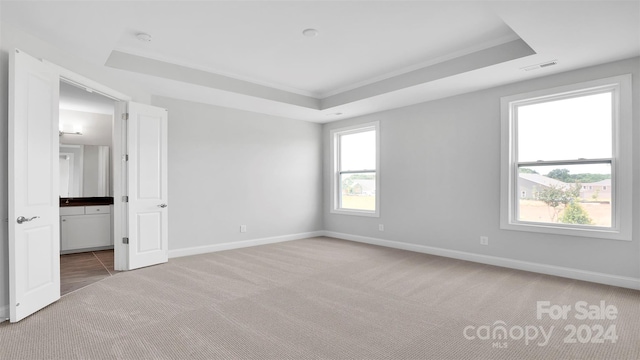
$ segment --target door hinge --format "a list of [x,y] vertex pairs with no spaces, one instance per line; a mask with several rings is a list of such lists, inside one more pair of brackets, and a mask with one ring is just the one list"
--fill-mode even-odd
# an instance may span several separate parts
[[129,161],[129,157],[128,154],[124,154],[126,155],[122,155],[122,161]]
[[123,237],[122,239],[122,243],[125,244],[129,244],[129,238],[127,237]]
[[122,113],[122,120],[128,120],[129,118],[129,113]]
[[129,197],[127,196],[122,196],[122,202],[127,202],[129,201]]

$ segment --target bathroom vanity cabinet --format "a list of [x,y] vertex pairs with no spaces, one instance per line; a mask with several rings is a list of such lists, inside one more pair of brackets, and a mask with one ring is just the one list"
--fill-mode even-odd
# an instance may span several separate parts
[[111,205],[98,205],[96,206],[76,206],[60,207],[60,214],[61,244],[61,253],[70,253],[88,250],[95,250],[113,247],[112,226],[112,216]]

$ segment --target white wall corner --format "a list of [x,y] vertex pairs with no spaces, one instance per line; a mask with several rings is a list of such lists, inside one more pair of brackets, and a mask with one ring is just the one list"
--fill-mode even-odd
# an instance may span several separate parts
[[468,261],[514,269],[579,280],[626,288],[640,290],[640,278],[628,277],[596,272],[524,261],[460,251],[400,242],[368,237],[328,231],[324,231],[323,235],[329,237],[345,240],[364,243],[386,247],[422,253]]
[[220,251],[236,249],[269,244],[298,240],[315,237],[324,236],[324,231],[315,231],[313,232],[309,232],[294,234],[271,237],[246,240],[241,241],[229,242],[215,244],[200,246],[169,250],[169,258],[188,256]]
[[10,317],[9,310],[9,306],[7,305],[2,305],[4,306],[0,306],[0,323],[9,320],[9,315]]

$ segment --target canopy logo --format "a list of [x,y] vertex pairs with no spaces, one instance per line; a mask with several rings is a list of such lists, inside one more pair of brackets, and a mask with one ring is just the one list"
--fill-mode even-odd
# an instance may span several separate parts
[[[589,323],[569,324],[563,327],[563,342],[567,344],[579,343],[583,344],[590,343],[595,344],[607,342],[616,343],[618,337],[615,323],[610,322],[618,318],[618,308],[614,305],[608,304],[603,300],[596,304],[590,304],[585,301],[579,301],[573,304],[553,304],[549,301],[536,301],[536,320],[553,320],[562,321],[566,320],[589,321]],[[526,346],[534,343],[538,346],[545,346],[549,344],[556,328],[555,326],[544,327],[539,325],[509,326],[503,320],[498,320],[491,324],[477,326],[469,325],[463,329],[463,336],[468,340],[492,341],[492,347],[503,349],[508,347],[509,341],[523,341]]]
[[[523,326],[512,326],[509,329],[504,321],[499,320],[490,325],[484,325],[476,327],[471,325],[464,328],[463,333],[465,338],[469,340],[479,339],[480,340],[491,340],[495,341],[502,340],[524,340],[526,346],[539,339],[541,340],[537,342],[537,346],[544,346],[548,344],[554,329],[553,325],[546,332],[543,326],[535,326],[531,325]],[[502,348],[507,348],[507,342],[502,343],[498,342],[492,346]]]

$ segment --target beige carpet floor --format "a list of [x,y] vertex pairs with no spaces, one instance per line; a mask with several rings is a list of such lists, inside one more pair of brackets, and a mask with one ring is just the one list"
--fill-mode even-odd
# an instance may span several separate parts
[[[0,323],[0,358],[5,359],[237,359],[640,359],[640,291],[624,289],[327,238],[302,240],[174,259],[167,264],[121,273],[74,292],[17,324]],[[578,320],[575,306],[580,300],[595,306],[614,306],[617,312],[616,319]],[[541,319],[536,317],[537,301],[549,301],[549,305],[572,306],[566,319],[554,320],[544,313]],[[571,337],[571,326],[579,331]]]

